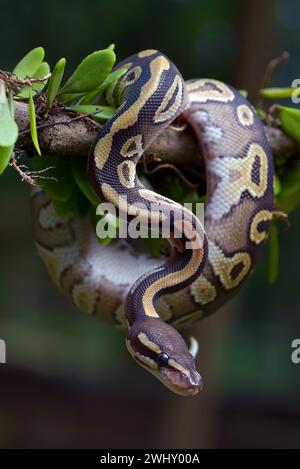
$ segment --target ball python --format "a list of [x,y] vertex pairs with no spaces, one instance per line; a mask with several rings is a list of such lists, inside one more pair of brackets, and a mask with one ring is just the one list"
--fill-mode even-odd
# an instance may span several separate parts
[[[92,147],[88,160],[88,173],[91,184],[100,200],[112,203],[120,217],[127,216],[130,221],[137,217],[145,227],[156,220],[161,236],[166,236],[173,249],[169,259],[156,259],[138,248],[138,243],[127,244],[118,238],[106,246],[100,245],[88,219],[80,220],[73,217],[60,218],[55,214],[51,201],[42,190],[36,189],[32,196],[34,233],[38,251],[56,285],[70,296],[80,309],[112,325],[128,328],[126,342],[129,352],[138,363],[158,378],[173,392],[187,396],[196,395],[202,388],[202,379],[195,366],[195,358],[178,331],[181,327],[192,324],[214,311],[235,294],[253,269],[268,233],[273,210],[273,168],[272,155],[263,126],[252,105],[233,87],[214,79],[195,79],[185,82],[175,65],[163,54],[155,50],[145,50],[128,58],[116,67],[126,67],[127,72],[109,87],[106,94],[108,103],[117,107],[116,115],[102,126]],[[179,204],[144,187],[136,176],[136,164],[152,141],[177,117],[193,128],[206,164],[207,190],[204,225],[190,212]],[[164,220],[170,226],[169,235],[164,228]]]

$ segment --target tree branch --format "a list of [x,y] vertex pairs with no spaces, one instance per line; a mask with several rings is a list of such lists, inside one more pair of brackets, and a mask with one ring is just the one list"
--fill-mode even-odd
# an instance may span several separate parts
[[[78,118],[79,114],[66,109],[61,108],[51,113],[41,122],[37,121],[39,141],[42,153],[49,155],[68,156],[87,156],[90,148],[101,126],[102,125],[89,117]],[[178,166],[182,165],[201,166],[202,158],[194,133],[190,127],[181,129],[171,126],[154,140],[145,153],[147,160],[173,164]],[[300,152],[300,146],[284,133],[275,123],[265,125],[270,145],[274,156],[288,156]],[[15,101],[15,118],[21,134],[16,146],[30,153],[34,152],[33,145],[28,131],[29,125],[29,113],[27,104]]]

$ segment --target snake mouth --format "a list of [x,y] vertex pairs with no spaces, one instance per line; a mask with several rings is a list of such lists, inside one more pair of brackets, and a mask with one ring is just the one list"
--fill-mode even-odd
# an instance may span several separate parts
[[195,370],[190,371],[189,376],[176,372],[172,371],[167,368],[162,368],[156,375],[170,390],[177,394],[184,396],[194,396],[203,390],[203,382],[202,378],[199,373]]
[[160,381],[170,390],[174,393],[183,396],[194,396],[203,390],[203,381],[201,376],[196,370],[192,370],[189,376],[183,374],[169,369],[168,367],[162,367],[159,369],[154,369],[150,366],[146,364],[135,358],[135,361],[141,366],[152,374]]

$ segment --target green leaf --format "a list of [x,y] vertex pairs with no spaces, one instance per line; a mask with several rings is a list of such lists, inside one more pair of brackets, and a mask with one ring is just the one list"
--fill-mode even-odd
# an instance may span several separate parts
[[89,210],[89,202],[76,185],[74,184],[71,195],[72,205],[72,212],[75,216],[77,218],[84,218],[87,214]]
[[100,218],[103,218],[103,216],[96,215],[96,211],[94,207],[90,207],[90,212],[89,210],[90,216],[90,221],[97,240],[101,245],[105,245],[109,244],[112,240],[113,239],[108,236],[105,238],[98,238],[98,237],[96,233],[96,227],[97,223]]
[[27,77],[33,77],[35,73],[38,69],[43,61],[44,57],[44,49],[41,47],[37,47],[24,56],[14,68],[13,72],[19,79],[23,79]]
[[87,159],[85,158],[73,157],[75,158],[71,158],[71,163],[72,173],[75,181],[78,186],[82,192],[89,201],[93,206],[97,206],[100,202],[99,198],[90,184],[88,179],[87,172]]
[[270,99],[281,99],[288,98],[292,97],[293,93],[298,89],[294,87],[286,88],[277,88],[273,87],[275,88],[266,88],[262,89],[259,91],[261,95],[265,98]]
[[73,207],[73,203],[71,198],[70,198],[63,202],[58,200],[52,200],[53,206],[55,213],[58,217],[64,218],[72,214]]
[[30,131],[32,140],[38,155],[41,155],[41,152],[38,139],[36,123],[36,118],[35,107],[31,88],[29,88],[29,109],[30,127]]
[[0,80],[0,146],[7,147],[13,146],[17,139],[18,135],[18,129],[17,125],[14,120],[11,110],[11,104],[7,98],[5,88],[4,82]]
[[246,98],[248,97],[248,91],[243,89],[240,89],[239,91],[240,95]]
[[275,282],[278,276],[279,266],[279,240],[278,229],[275,223],[271,223],[269,235],[269,250],[268,273],[268,281],[271,285]]
[[[47,62],[43,62],[38,69],[34,75],[33,78],[44,78],[50,74],[50,67],[48,63]],[[46,80],[45,82],[33,84],[32,89],[37,92],[43,90],[47,83]]]
[[180,181],[178,177],[174,177],[171,184],[167,187],[166,192],[166,196],[179,203],[182,201],[185,194],[185,189]]
[[[30,94],[30,89],[32,90],[32,94],[34,95],[39,91],[43,90],[47,83],[46,82],[32,84],[32,87],[28,86],[24,86],[18,94],[18,97],[25,98],[29,98]],[[50,68],[48,63],[47,62],[43,62],[35,73],[32,77],[33,78],[45,78],[50,72]]]
[[164,240],[159,238],[154,238],[148,237],[150,238],[142,238],[142,240],[147,249],[150,253],[152,257],[156,258],[160,258],[161,256],[162,251],[165,244]]
[[99,244],[103,245],[107,245],[111,243],[112,239],[113,238],[108,237],[104,238],[98,238],[97,236],[97,242],[98,240]]
[[111,50],[107,49],[94,52],[83,59],[61,90],[61,95],[73,93],[88,93],[96,89],[105,79],[110,72],[115,62],[115,53]]
[[263,110],[259,108],[256,109],[257,114],[261,120],[265,118],[266,116],[266,112]]
[[288,213],[292,212],[300,203],[300,166],[295,166],[290,168],[285,172],[281,178],[281,191],[277,197],[276,201],[285,212]]
[[79,102],[80,98],[81,98],[87,94],[85,93],[69,93],[61,95],[59,94],[60,98],[60,102],[64,104],[75,103]]
[[107,212],[106,208],[105,211],[101,205],[98,205],[96,209],[96,217],[100,217],[100,219],[104,220],[105,223],[113,228],[114,230],[119,228],[120,224],[120,221],[118,217],[111,213]]
[[119,68],[108,75],[101,85],[92,92],[84,96],[85,97],[81,100],[81,104],[88,104],[92,103],[95,99],[109,87],[113,82],[117,80],[126,73],[127,69],[128,68]]
[[[105,215],[99,217],[102,219],[102,222],[112,227],[114,231],[118,229],[119,227],[119,218],[110,213],[106,213]],[[96,232],[96,234],[97,240],[100,244],[105,245],[109,244],[112,240],[114,238],[111,238],[108,234],[106,237],[102,238],[98,237]]]
[[75,105],[68,107],[74,111],[85,114],[93,114],[93,118],[94,117],[99,120],[108,120],[112,118],[116,111],[116,109],[112,107],[107,106],[95,105],[85,105],[77,104],[79,105]]
[[47,109],[49,110],[53,103],[58,93],[59,89],[63,76],[65,68],[66,63],[66,59],[65,58],[61,58],[56,64],[54,68],[50,79],[48,83],[47,100]]
[[299,109],[281,106],[279,106],[278,110],[279,116],[281,123],[282,128],[287,135],[288,135],[297,142],[300,143],[300,111]]
[[203,195],[198,198],[198,203],[202,203],[204,204],[206,203],[206,199],[207,199],[206,195]]
[[115,48],[115,44],[114,43],[110,44],[107,48],[107,49],[114,50]]
[[[37,156],[33,158],[32,165],[32,169],[37,172],[42,170],[41,175],[47,179],[39,179],[39,184],[52,200],[54,209],[57,216],[64,217],[71,214],[78,218],[84,217],[88,212],[90,205],[88,201],[76,185],[73,178],[69,160],[60,157],[48,156]],[[42,171],[48,169],[48,171]]]
[[153,191],[154,189],[150,181],[144,174],[140,174],[138,177],[140,181],[146,189],[152,190]]
[[67,200],[63,202],[56,200],[52,201],[55,213],[59,217],[65,218],[66,217],[72,215],[78,218],[84,218],[87,214],[89,209],[89,205],[87,201],[75,185],[74,187],[74,192],[72,192],[70,196]]
[[80,99],[80,104],[90,104],[112,84],[116,80],[126,73],[127,68],[121,68],[109,74],[106,79],[102,83],[102,84],[93,91],[87,94],[86,92],[80,93],[75,93],[65,94],[61,97],[61,101],[65,104],[72,102],[78,102]]
[[7,147],[1,147],[0,145],[0,175],[2,174],[8,165],[12,154],[13,153],[14,145]]
[[290,157],[290,155],[288,154],[286,155],[273,155],[274,159],[274,160],[276,167],[279,167],[285,165]]
[[[39,184],[52,200],[55,200],[62,203],[67,201],[70,197],[75,184],[73,179],[69,160],[56,156],[42,155],[44,156],[35,156],[32,160],[32,169],[35,171],[43,171],[40,175],[49,179],[38,179]],[[48,168],[52,168],[47,171],[44,171]]]
[[273,184],[274,190],[274,195],[275,197],[278,196],[281,191],[281,183],[280,179],[276,173],[274,176]]

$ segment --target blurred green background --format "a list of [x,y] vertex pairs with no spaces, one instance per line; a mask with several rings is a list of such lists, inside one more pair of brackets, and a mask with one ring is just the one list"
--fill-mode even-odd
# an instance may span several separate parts
[[[30,224],[28,189],[10,169],[0,180],[1,227],[0,314],[0,337],[7,342],[7,364],[0,366],[0,447],[90,447],[109,448],[162,447],[169,448],[236,447],[300,447],[300,365],[291,364],[291,340],[300,337],[299,260],[300,210],[295,211],[290,218],[290,230],[281,230],[280,276],[274,286],[267,285],[267,251],[263,256],[253,275],[240,295],[222,310],[193,329],[201,344],[199,365],[205,380],[205,391],[198,398],[186,399],[171,394],[133,362],[125,350],[123,334],[81,314],[51,283],[35,251]],[[84,56],[115,42],[118,60],[145,48],[158,48],[173,60],[186,78],[207,76],[227,81],[249,91],[252,98],[261,81],[265,65],[270,59],[287,49],[291,55],[289,62],[277,69],[273,77],[273,85],[290,86],[293,79],[300,77],[300,38],[299,29],[300,3],[295,0],[241,2],[237,0],[122,0],[52,1],[47,4],[36,0],[10,2],[1,0],[1,69],[11,70],[20,57],[34,47],[41,45],[46,49],[46,58],[52,66],[58,58],[66,56],[70,72]]]

